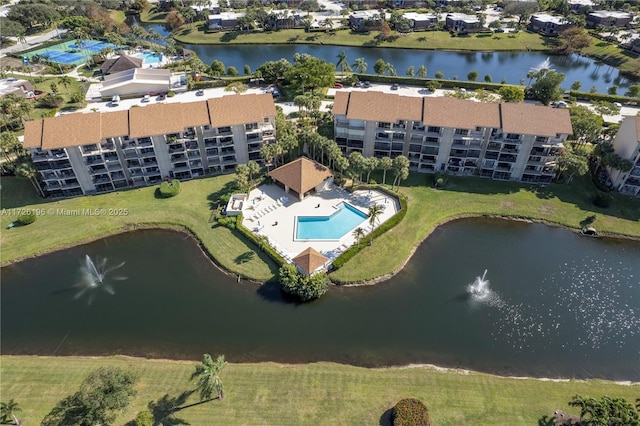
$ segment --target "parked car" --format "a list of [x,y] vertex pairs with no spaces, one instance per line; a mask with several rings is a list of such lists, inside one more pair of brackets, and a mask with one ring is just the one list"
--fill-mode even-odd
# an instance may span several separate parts
[[143,99],[142,97],[142,102],[149,102],[150,100],[150,95],[146,94],[148,95],[144,95]]
[[363,82],[359,81],[358,81],[355,83],[355,87],[359,88],[363,87]]
[[196,96],[203,96],[204,94],[204,90],[202,89],[200,89],[196,91]]
[[568,108],[568,104],[566,102],[562,101],[557,101],[552,104],[553,109],[554,108]]
[[363,85],[364,85],[365,88],[369,88],[371,87],[371,83],[369,81],[365,81]]
[[399,85],[396,83],[395,83],[391,85],[390,89],[393,90],[397,90],[399,89]]
[[334,85],[334,88],[339,89],[345,88],[344,87],[342,83],[340,83],[336,82]]
[[118,106],[120,102],[120,97],[118,95],[114,95],[112,98],[111,103],[112,106]]
[[615,106],[619,108],[622,108],[622,104],[619,102],[615,102],[613,103],[614,105]]

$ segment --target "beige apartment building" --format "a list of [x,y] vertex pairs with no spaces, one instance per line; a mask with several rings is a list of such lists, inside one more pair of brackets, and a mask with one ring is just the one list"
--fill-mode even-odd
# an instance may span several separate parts
[[630,160],[633,164],[633,168],[629,171],[625,172],[612,168],[608,169],[613,186],[623,194],[640,197],[640,117],[636,116],[625,116],[623,121],[620,126],[619,130],[613,141],[614,152],[621,156],[622,158]]
[[477,175],[488,178],[538,183],[549,183],[554,176],[558,156],[568,135],[572,133],[569,111],[525,103],[482,103],[448,97],[413,97],[370,91],[337,91],[333,108],[335,137],[337,143],[346,154],[356,150],[367,157],[395,157],[403,155],[409,158],[411,170],[425,172],[445,172],[456,175]]
[[31,121],[25,124],[24,146],[30,150],[35,168],[39,173],[45,194],[51,197],[66,197],[107,192],[125,188],[156,184],[165,179],[175,178],[182,180],[220,173],[233,172],[237,165],[253,160],[260,162],[260,149],[263,144],[275,141],[275,107],[271,94],[230,95],[191,103],[162,103],[105,113],[96,112],[71,114]]

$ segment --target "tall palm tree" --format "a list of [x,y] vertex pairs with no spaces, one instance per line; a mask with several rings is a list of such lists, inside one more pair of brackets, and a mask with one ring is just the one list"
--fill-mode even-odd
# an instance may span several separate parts
[[36,190],[39,195],[44,198],[44,193],[37,179],[38,174],[33,164],[29,159],[28,161],[24,161],[17,165],[15,172],[18,176],[28,178]]
[[64,86],[67,92],[68,95],[69,93],[69,87],[72,82],[72,78],[67,75],[63,75],[60,79],[60,83]]
[[352,236],[356,239],[356,243],[359,248],[360,239],[361,240],[364,236],[365,234],[363,229],[360,227],[357,228],[352,231]]
[[417,71],[417,75],[420,77],[425,78],[427,75],[427,69],[425,65],[421,65],[418,69]]
[[336,65],[342,72],[344,76],[345,71],[346,72],[350,72],[351,68],[348,63],[347,58],[346,50],[343,49],[337,56],[338,60],[338,61]]
[[2,423],[6,423],[13,419],[15,425],[19,425],[19,421],[15,414],[22,411],[18,403],[11,399],[8,403],[2,402],[0,404],[0,420]]
[[214,361],[209,354],[204,354],[202,364],[197,365],[194,372],[191,377],[191,379],[198,378],[197,384],[197,388],[200,392],[200,397],[201,401],[212,398],[214,390],[216,391],[218,399],[223,399],[223,386],[219,376],[220,373],[227,364],[223,354],[217,357],[216,361]]
[[379,219],[380,216],[383,212],[382,208],[377,204],[374,204],[369,207],[368,215],[369,213],[369,223],[371,227],[370,238],[370,246],[372,243],[373,235],[373,231],[376,224]]
[[363,57],[359,57],[361,58],[356,58],[352,66],[353,70],[354,69],[359,73],[365,73],[367,69],[368,64],[365,62],[365,58]]

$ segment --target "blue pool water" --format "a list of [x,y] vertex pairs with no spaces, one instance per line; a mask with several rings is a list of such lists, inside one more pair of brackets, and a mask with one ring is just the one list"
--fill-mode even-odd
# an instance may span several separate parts
[[134,57],[141,58],[142,58],[144,62],[142,63],[147,64],[156,64],[160,62],[161,62],[162,56],[154,53],[148,52],[144,52],[146,53],[141,53],[134,55]]
[[346,203],[342,203],[337,211],[329,216],[300,216],[297,218],[296,239],[321,240],[335,240],[339,239],[358,225],[362,224],[368,216],[354,207]]

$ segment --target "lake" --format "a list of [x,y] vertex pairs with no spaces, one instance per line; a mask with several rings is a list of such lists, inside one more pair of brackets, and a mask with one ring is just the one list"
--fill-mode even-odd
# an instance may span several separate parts
[[[24,261],[2,268],[1,305],[1,341],[3,354],[80,355],[123,354],[155,358],[200,359],[203,353],[223,354],[232,362],[272,361],[294,363],[329,361],[366,366],[382,366],[426,363],[517,376],[600,378],[639,381],[640,373],[640,244],[632,241],[585,238],[560,228],[510,221],[476,219],[451,222],[437,229],[420,247],[401,273],[380,285],[351,288],[333,287],[322,299],[305,305],[285,301],[277,284],[258,285],[237,280],[217,270],[190,237],[172,231],[149,230],[123,234]],[[469,293],[468,286],[487,269],[489,295],[481,300]],[[89,283],[87,255],[97,270],[109,270],[101,283]]]

